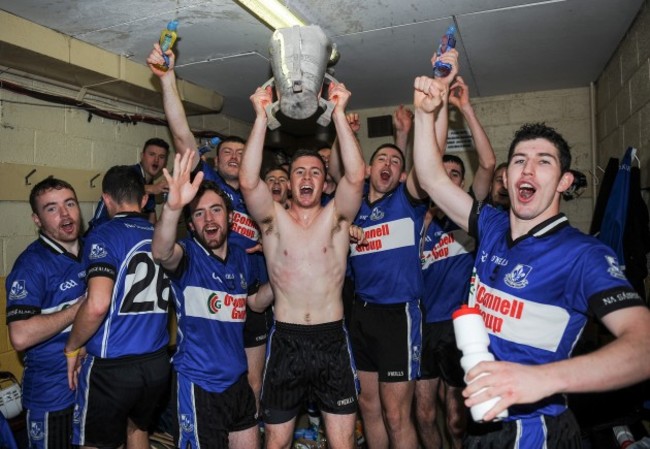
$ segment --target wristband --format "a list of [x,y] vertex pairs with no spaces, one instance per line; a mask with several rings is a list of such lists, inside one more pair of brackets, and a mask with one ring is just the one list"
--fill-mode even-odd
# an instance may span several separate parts
[[80,352],[81,347],[76,349],[71,351],[65,351],[65,348],[64,350],[64,354],[66,357],[67,358],[72,358],[77,357]]

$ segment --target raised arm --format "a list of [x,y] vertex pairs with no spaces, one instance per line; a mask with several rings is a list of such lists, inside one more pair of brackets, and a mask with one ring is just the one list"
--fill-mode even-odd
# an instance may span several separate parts
[[155,43],[152,51],[147,59],[147,62],[153,74],[159,78],[162,90],[163,102],[163,106],[170,130],[172,134],[175,148],[177,153],[183,154],[186,152],[192,152],[193,157],[192,168],[196,167],[200,159],[195,138],[189,126],[177,87],[174,67],[175,63],[175,56],[170,48],[165,53],[169,58],[169,66],[168,70],[164,71],[159,68],[164,62],[161,49],[158,43]]
[[482,200],[488,196],[496,162],[496,158],[492,147],[488,137],[480,123],[470,102],[469,95],[469,90],[462,77],[458,76],[450,88],[449,102],[457,108],[462,114],[472,134],[474,142],[477,152],[479,165],[473,180],[472,189],[477,199]]
[[393,113],[393,126],[395,133],[394,140],[395,138],[395,145],[399,147],[405,155],[407,150],[409,134],[411,130],[413,122],[413,113],[410,109],[406,108],[402,105],[399,105]]
[[[337,184],[343,176],[343,170],[338,139],[336,136],[332,145],[328,169],[328,172]],[[357,134],[361,126],[359,116],[357,113],[348,113],[346,116],[347,121],[358,143]]]
[[183,250],[176,241],[177,228],[184,206],[190,203],[195,196],[203,179],[203,173],[199,171],[191,183],[190,176],[192,169],[191,164],[192,154],[186,151],[181,157],[180,153],[175,155],[173,176],[169,173],[167,169],[163,167],[163,173],[168,184],[169,188],[167,201],[164,205],[160,218],[155,227],[152,243],[152,253],[154,260],[168,270],[173,271],[178,267],[183,255]]
[[436,141],[434,124],[435,114],[442,102],[442,96],[447,87],[441,80],[425,77],[418,77],[415,81],[414,103],[415,113],[414,148],[414,167],[421,186],[431,198],[437,206],[441,208],[450,219],[466,231],[468,227],[468,220],[473,201],[471,197],[458,186],[454,184],[448,176],[442,162],[442,157]]
[[[432,64],[437,60],[441,60],[451,65],[452,69],[446,77],[436,79],[436,84],[442,89],[436,101],[441,101],[436,107],[437,111],[432,124],[432,133],[434,137],[437,150],[440,154],[444,153],[446,146],[448,127],[448,107],[447,103],[449,87],[455,78],[458,71],[458,53],[454,48],[439,56],[435,55],[432,59]],[[413,167],[409,169],[406,181],[406,187],[410,194],[415,198],[425,199],[427,195],[420,182],[418,174]],[[415,166],[415,157],[413,160]]]
[[343,169],[343,176],[338,183],[337,192],[334,198],[335,206],[338,213],[349,221],[353,221],[361,204],[365,174],[365,165],[359,143],[346,118],[345,110],[351,94],[342,83],[336,84],[332,82],[329,86],[329,99],[336,104],[332,116],[336,129]]
[[250,98],[256,115],[254,124],[244,150],[239,173],[239,186],[242,193],[248,210],[261,227],[265,221],[272,219],[274,215],[274,200],[268,187],[260,177],[263,155],[263,149],[268,120],[265,109],[267,105],[272,103],[272,90],[270,86],[265,89],[258,87],[255,92]]

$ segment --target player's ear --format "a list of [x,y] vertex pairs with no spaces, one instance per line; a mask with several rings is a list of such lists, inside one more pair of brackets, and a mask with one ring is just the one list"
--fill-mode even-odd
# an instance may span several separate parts
[[40,219],[36,213],[33,213],[32,216],[32,218],[34,222],[39,229],[42,227],[42,223],[41,223]]
[[574,176],[572,172],[568,171],[564,173],[563,173],[560,179],[560,181],[558,185],[557,191],[561,193],[567,190],[572,184],[574,180]]
[[145,193],[142,199],[140,204],[140,208],[141,210],[144,209],[144,208],[147,203],[149,196],[149,194]]

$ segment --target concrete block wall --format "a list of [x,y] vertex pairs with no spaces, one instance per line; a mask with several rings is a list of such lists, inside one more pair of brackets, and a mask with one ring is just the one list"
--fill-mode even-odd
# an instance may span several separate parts
[[[139,159],[143,143],[152,136],[162,138],[171,144],[171,137],[166,127],[139,123],[135,125],[121,123],[95,116],[90,120],[86,111],[43,102],[33,98],[0,89],[0,163],[12,163],[44,166],[30,179],[34,184],[44,178],[48,168],[73,168],[103,172],[115,164],[135,164]],[[0,370],[9,370],[19,377],[23,371],[20,360],[9,343],[5,319],[5,304],[4,279],[10,271],[16,258],[37,235],[37,230],[31,218],[31,210],[26,197],[24,201],[0,201],[0,276],[2,283],[0,294]],[[191,119],[193,128],[247,136],[251,125],[219,115],[211,115]],[[4,73],[1,78],[27,87],[74,98],[78,93],[59,86],[55,86]],[[106,109],[135,114],[161,115],[155,112],[112,100],[103,100]],[[85,223],[91,218],[97,201],[81,202],[82,216]],[[172,164],[173,152],[168,164]]]
[[[572,167],[586,174],[591,167],[590,102],[589,87],[478,98],[471,99],[475,111],[491,142],[497,158],[497,164],[506,161],[509,145],[516,130],[525,122],[544,122],[560,131],[572,147]],[[566,213],[572,224],[585,232],[589,229],[593,207],[591,190],[587,189],[579,198],[568,202],[562,201],[562,211]],[[359,135],[366,162],[377,147],[384,142],[392,142],[392,137],[367,138],[366,118],[392,114],[397,106],[354,111],[359,113],[362,126]],[[474,171],[478,164],[475,151],[463,151],[455,154],[462,158],[465,163],[467,172],[465,182],[467,189],[471,185]],[[452,108],[450,120],[450,128],[465,128],[461,115]]]
[[[597,164],[604,169],[610,157],[621,157],[628,146],[637,147],[641,166],[642,187],[650,187],[650,1],[646,0],[638,15],[600,76],[596,83],[597,137]],[[644,192],[646,201],[650,206],[650,192]]]

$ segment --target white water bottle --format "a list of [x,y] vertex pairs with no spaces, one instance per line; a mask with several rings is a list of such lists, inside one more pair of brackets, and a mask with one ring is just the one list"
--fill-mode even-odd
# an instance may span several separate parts
[[[478,307],[470,307],[466,305],[462,305],[460,309],[456,310],[452,315],[457,347],[462,351],[463,355],[461,359],[461,364],[466,374],[477,364],[482,361],[494,361],[494,356],[488,351],[489,337],[482,317]],[[500,400],[500,397],[495,397],[475,405],[470,409],[473,420],[477,422],[482,422],[484,414],[488,411]],[[507,409],[495,416],[494,421],[498,421],[508,416]],[[480,391],[475,394],[480,394],[483,390]]]

